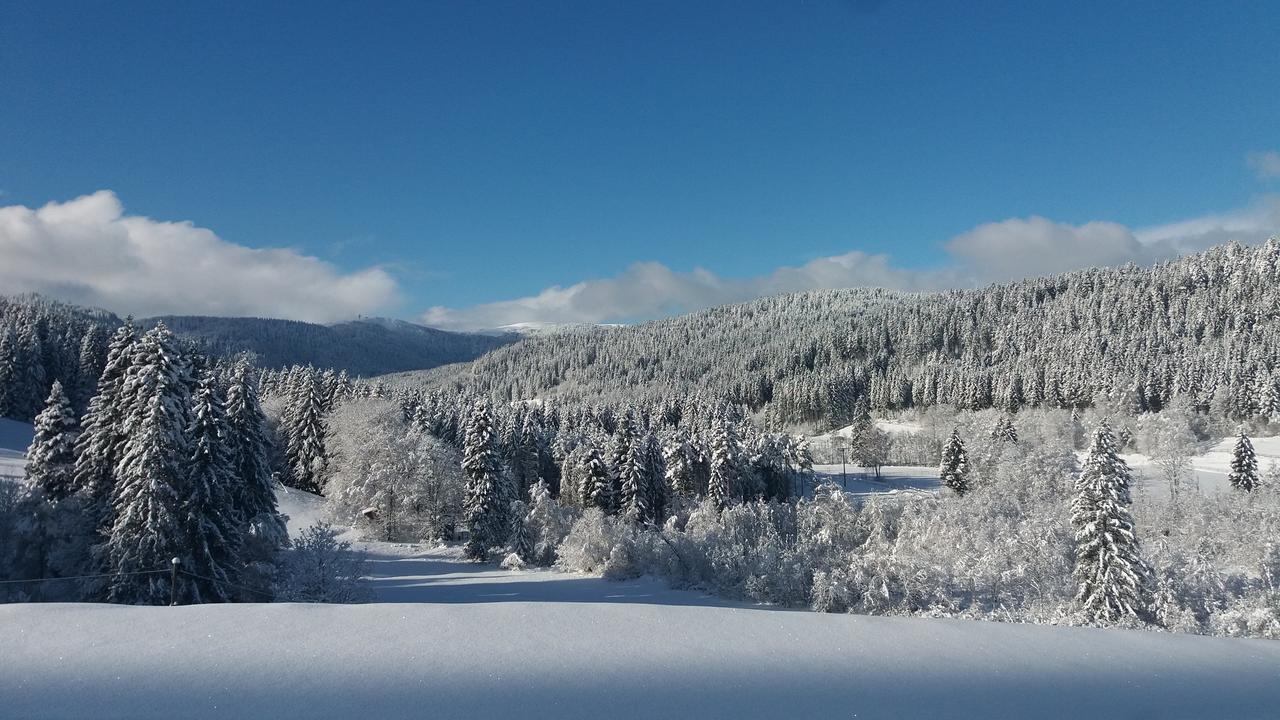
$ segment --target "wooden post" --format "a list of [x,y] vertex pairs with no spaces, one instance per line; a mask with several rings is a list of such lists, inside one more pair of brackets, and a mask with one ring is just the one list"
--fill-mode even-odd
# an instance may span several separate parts
[[177,586],[176,581],[178,569],[181,562],[177,556],[171,559],[171,599],[170,606],[176,606]]

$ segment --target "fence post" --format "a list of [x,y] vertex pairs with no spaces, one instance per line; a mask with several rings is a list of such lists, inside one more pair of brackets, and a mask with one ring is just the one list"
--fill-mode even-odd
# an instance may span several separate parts
[[176,601],[177,589],[176,580],[179,566],[181,562],[178,557],[173,557],[171,561],[171,599],[170,606],[176,606]]

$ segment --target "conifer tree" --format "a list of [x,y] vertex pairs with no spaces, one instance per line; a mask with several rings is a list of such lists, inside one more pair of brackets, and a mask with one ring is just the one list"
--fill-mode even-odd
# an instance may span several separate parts
[[289,434],[291,440],[290,479],[294,487],[322,495],[327,458],[324,438],[326,433],[325,414],[325,399],[317,378],[310,372],[300,380],[294,406]]
[[620,509],[638,522],[645,522],[650,516],[649,474],[648,457],[644,448],[639,441],[632,441],[629,446],[625,455],[619,459],[619,464],[615,469],[619,479],[620,501]]
[[1254,448],[1249,438],[1241,431],[1234,448],[1231,464],[1231,471],[1228,476],[1228,481],[1233,488],[1247,492],[1253,492],[1260,484],[1258,462]]
[[109,497],[115,484],[116,472],[127,436],[124,431],[125,418],[130,409],[129,399],[124,392],[124,380],[133,363],[134,349],[138,336],[130,317],[115,333],[108,347],[106,361],[82,423],[82,431],[77,441],[74,483],[77,491],[84,494],[85,509],[89,516],[86,521],[96,525],[109,526],[111,513]]
[[666,484],[676,496],[688,499],[697,496],[699,492],[697,481],[697,462],[695,450],[690,440],[688,430],[680,426],[663,447],[663,455],[665,467]]
[[[76,503],[72,502],[75,439],[78,432],[78,422],[60,382],[55,381],[44,409],[36,418],[33,441],[27,453],[26,476],[21,496],[14,509],[17,539],[11,567],[16,578],[45,578],[75,573],[74,567],[64,567],[66,558],[58,557],[57,546],[73,544],[82,534],[82,514],[75,510]],[[43,585],[32,587],[36,597],[46,597]]]
[[39,487],[42,495],[53,502],[58,502],[71,495],[75,488],[74,479],[75,444],[79,431],[79,423],[70,401],[60,381],[54,381],[44,409],[36,418],[33,441],[27,454],[26,474],[28,483]]
[[14,334],[7,328],[0,328],[0,418],[20,418],[21,412],[21,398],[19,392],[20,379],[18,350]]
[[665,463],[662,450],[662,446],[655,434],[647,431],[642,438],[640,446],[645,457],[645,465],[648,471],[646,475],[648,513],[646,517],[646,521],[661,524],[667,516],[667,510],[669,490],[665,478]]
[[239,570],[244,564],[241,557],[243,520],[237,511],[233,492],[234,472],[224,407],[215,377],[206,371],[193,398],[192,422],[188,432],[191,454],[186,466],[187,494],[182,500],[185,512],[185,524],[189,536],[186,543],[192,563],[183,569],[189,574],[183,590],[189,602],[228,602],[235,594],[232,586],[239,583]]
[[1147,612],[1150,571],[1142,557],[1129,508],[1131,479],[1128,466],[1119,456],[1110,427],[1104,422],[1095,431],[1086,461],[1075,485],[1075,497],[1072,504],[1072,523],[1075,529],[1076,556],[1074,577],[1077,588],[1076,603],[1087,621],[1111,624],[1126,618],[1140,617]]
[[708,487],[708,497],[721,509],[727,506],[730,500],[739,496],[743,483],[745,471],[743,453],[736,426],[732,419],[720,418],[715,422],[711,444],[711,469]]
[[588,445],[582,460],[583,466],[581,470],[582,503],[584,507],[598,508],[607,514],[615,514],[620,508],[620,493],[616,476],[610,469],[602,457],[598,446],[593,439],[587,439]]
[[232,498],[236,512],[245,524],[247,534],[264,546],[259,553],[265,555],[287,543],[288,537],[284,519],[279,513],[275,493],[275,484],[270,465],[271,443],[266,417],[262,410],[255,385],[254,370],[247,360],[241,359],[233,367],[230,384],[227,389],[226,422],[233,481],[231,486]]
[[[135,343],[132,361],[122,381],[121,392],[127,408],[122,427],[126,437],[110,498],[113,515],[105,543],[98,549],[111,576],[105,592],[109,601],[131,604],[168,604],[172,590],[168,573],[154,571],[167,569],[174,557],[188,567],[193,566],[189,543],[187,503],[192,487],[186,475],[190,449],[186,436],[190,413],[190,376],[187,361],[177,349],[175,337],[162,323]],[[186,597],[182,590],[186,576],[180,576],[178,595]]]
[[499,504],[503,502],[496,434],[493,416],[486,402],[476,401],[466,423],[462,467],[467,479],[465,511],[465,523],[470,537],[465,550],[467,557],[476,560],[485,560],[491,547],[504,543],[503,511]]
[[526,563],[532,562],[535,558],[534,542],[527,519],[527,510],[525,505],[521,500],[513,501],[510,515],[512,520],[510,532],[510,551],[518,556],[520,560]]
[[968,456],[963,443],[958,434],[958,429],[955,429],[944,447],[940,467],[940,477],[942,484],[960,495],[964,495],[971,489],[970,482],[970,466]]
[[82,412],[87,409],[88,402],[93,397],[108,349],[106,336],[102,326],[94,324],[85,334],[81,341],[77,365],[75,389],[67,388],[73,407]]

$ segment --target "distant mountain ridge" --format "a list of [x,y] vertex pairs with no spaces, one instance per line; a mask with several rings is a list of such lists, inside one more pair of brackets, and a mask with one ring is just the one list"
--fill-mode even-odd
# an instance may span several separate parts
[[515,341],[515,335],[485,335],[444,331],[405,321],[385,318],[366,318],[329,325],[320,325],[298,321],[261,318],[232,318],[201,316],[160,316],[139,321],[143,326],[162,321],[179,336],[190,340],[212,355],[230,355],[246,351],[254,353],[260,366],[274,368],[297,364],[342,370],[361,376],[426,369],[446,364],[471,361],[484,353]]

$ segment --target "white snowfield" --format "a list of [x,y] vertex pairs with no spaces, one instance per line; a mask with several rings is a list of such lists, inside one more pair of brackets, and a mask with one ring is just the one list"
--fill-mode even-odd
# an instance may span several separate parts
[[1188,718],[1275,718],[1280,707],[1280,643],[1139,632],[906,618],[887,618],[679,604],[678,595],[661,595],[617,603],[517,600],[459,604],[434,603],[343,606],[259,605],[152,608],[76,604],[0,606],[0,694],[5,718],[505,718],[872,718]]

